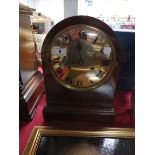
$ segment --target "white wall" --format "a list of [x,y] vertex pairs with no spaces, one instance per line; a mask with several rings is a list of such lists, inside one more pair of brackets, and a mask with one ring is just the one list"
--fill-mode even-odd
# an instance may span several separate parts
[[92,6],[87,6],[87,4],[86,0],[78,0],[78,14],[81,15],[88,15],[98,17],[101,15],[106,16],[111,16],[115,15],[124,16],[128,16],[129,14],[133,16],[135,16],[135,6],[134,0],[92,0]]
[[27,5],[27,0],[19,0],[19,2],[25,5]]
[[[42,13],[46,15],[54,20],[54,24],[55,24],[63,19],[64,19],[64,0],[39,0],[39,3],[37,7],[37,10]],[[38,0],[34,0],[36,1]]]
[[66,18],[72,16],[78,15],[78,0],[64,0],[64,18]]
[[[87,6],[87,4],[86,0],[20,0],[23,4],[26,4],[31,7],[36,8],[38,12],[40,12],[53,19],[55,24],[63,19],[65,18],[63,17],[68,17],[74,15],[76,15],[78,10],[78,15],[88,15],[96,17],[105,16],[103,17],[116,15],[121,16],[126,16],[126,17],[130,14],[131,16],[135,16],[135,13],[134,0],[91,0],[92,2],[92,6]],[[64,9],[65,6],[65,11]],[[65,12],[65,16],[64,14]]]

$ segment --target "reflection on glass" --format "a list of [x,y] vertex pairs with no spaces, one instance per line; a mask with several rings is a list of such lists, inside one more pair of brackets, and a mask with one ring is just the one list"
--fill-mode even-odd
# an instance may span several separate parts
[[92,137],[59,137],[55,136],[53,137],[42,137],[36,154],[39,155],[134,155],[135,148],[135,144],[134,139],[121,138],[119,139],[112,138]]
[[51,67],[53,72],[57,79],[58,79],[62,82],[72,87],[83,88],[91,87],[101,82],[106,77],[111,73],[114,67],[116,57],[115,52],[115,50],[112,41],[110,41],[109,37],[103,32],[99,30],[97,30],[88,26],[78,25],[76,26],[72,26],[67,28],[62,31],[59,32],[54,38],[51,43]]
[[113,139],[108,138],[104,139],[104,140],[101,146],[101,150],[104,154],[109,155],[114,155],[114,154],[119,143],[119,139]]

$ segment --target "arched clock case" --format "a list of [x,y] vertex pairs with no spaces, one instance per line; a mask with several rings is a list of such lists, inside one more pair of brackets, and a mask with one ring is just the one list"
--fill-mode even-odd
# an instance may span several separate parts
[[44,76],[44,80],[47,100],[47,104],[43,110],[43,115],[45,120],[66,120],[89,121],[112,123],[114,119],[115,114],[113,106],[113,101],[115,93],[117,81],[118,74],[120,66],[120,62],[121,52],[119,44],[116,36],[113,30],[107,25],[103,22],[95,18],[87,16],[75,16],[64,19],[53,27],[49,32],[45,38],[42,48],[42,61]]

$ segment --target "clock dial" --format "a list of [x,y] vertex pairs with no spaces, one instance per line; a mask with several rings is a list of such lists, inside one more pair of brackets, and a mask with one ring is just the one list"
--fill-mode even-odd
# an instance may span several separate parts
[[68,88],[79,90],[85,90],[89,89],[94,88],[100,85],[108,79],[112,73],[113,70],[116,65],[116,52],[113,43],[107,34],[102,30],[86,25],[77,24],[72,26],[67,27],[60,31],[51,39],[50,46],[50,61],[51,59],[50,66],[52,73],[59,83]]

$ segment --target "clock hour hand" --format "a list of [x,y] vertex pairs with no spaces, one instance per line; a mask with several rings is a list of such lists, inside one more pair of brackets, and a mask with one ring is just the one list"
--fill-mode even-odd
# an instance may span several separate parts
[[81,52],[82,46],[81,48],[80,40],[78,40],[76,48],[78,50],[79,56],[79,63],[80,65],[84,63],[83,62]]

